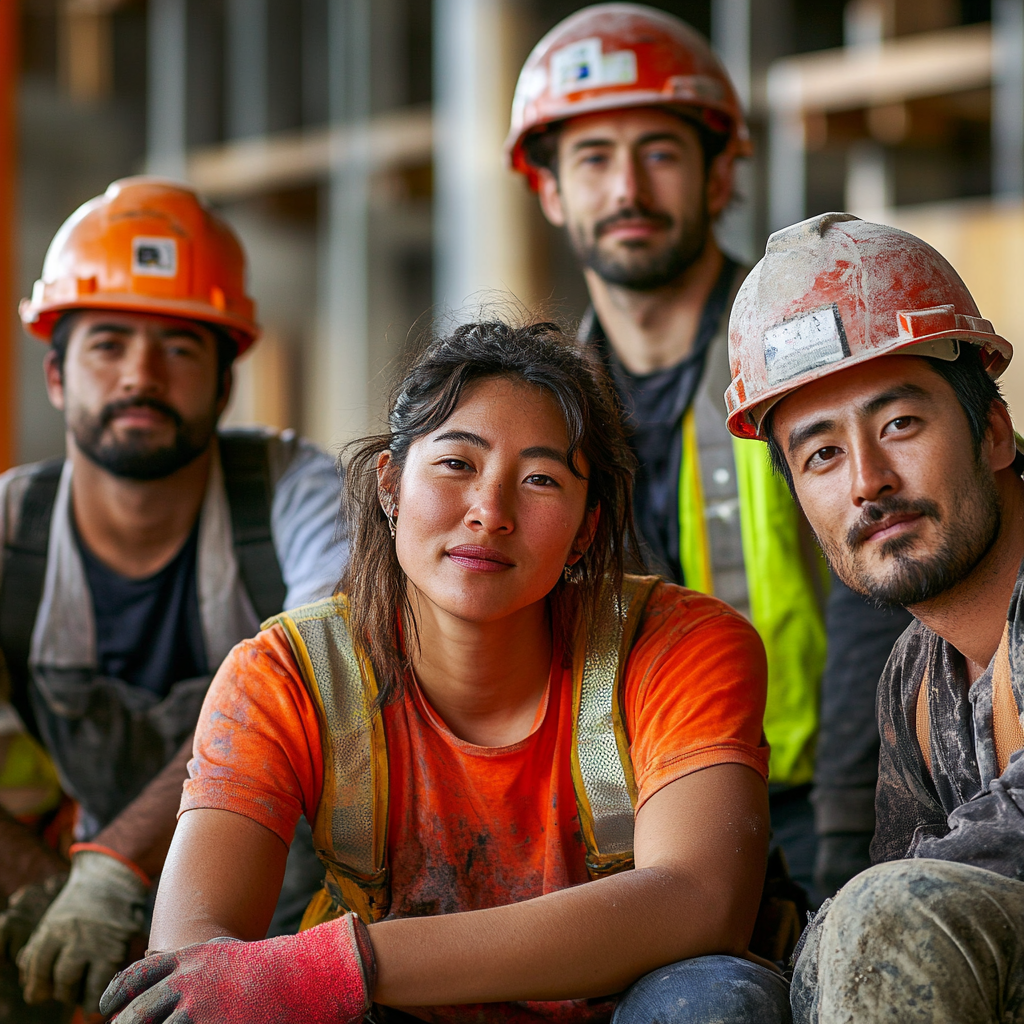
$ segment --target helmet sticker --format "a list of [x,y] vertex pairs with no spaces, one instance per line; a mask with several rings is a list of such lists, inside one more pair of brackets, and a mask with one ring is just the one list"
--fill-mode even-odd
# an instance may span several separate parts
[[596,36],[575,42],[552,53],[550,61],[551,75],[551,91],[553,95],[560,96],[596,87],[634,84],[637,80],[637,63],[635,51],[628,49],[602,54],[602,40]]
[[151,237],[137,236],[132,239],[132,275],[172,278],[177,275],[177,244],[175,239],[166,237]]
[[837,303],[786,321],[764,332],[764,354],[769,387],[780,384],[819,367],[839,361],[851,354]]

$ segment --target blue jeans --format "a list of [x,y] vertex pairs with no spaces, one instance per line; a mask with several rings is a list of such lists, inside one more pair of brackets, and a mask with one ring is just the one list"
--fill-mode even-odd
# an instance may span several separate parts
[[715,1024],[726,1021],[730,1024],[790,1024],[789,986],[782,976],[749,961],[725,955],[710,955],[682,961],[657,969],[636,981],[619,1000],[611,1024]]

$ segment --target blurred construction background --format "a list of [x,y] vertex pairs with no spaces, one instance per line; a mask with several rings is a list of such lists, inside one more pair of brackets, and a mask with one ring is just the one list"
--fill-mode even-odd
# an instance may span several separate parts
[[[0,0],[0,310],[0,465],[39,459],[62,451],[62,425],[42,391],[42,347],[22,335],[15,316],[16,298],[28,293],[55,229],[73,209],[119,176],[146,171],[189,179],[235,223],[247,246],[265,337],[240,365],[230,421],[293,426],[331,448],[377,425],[389,370],[413,331],[436,311],[511,295],[527,306],[543,303],[563,317],[579,317],[585,301],[581,278],[562,239],[543,222],[523,182],[504,172],[500,151],[516,74],[528,51],[546,30],[584,3],[550,0]],[[740,170],[740,197],[719,227],[724,245],[745,259],[755,259],[771,229],[824,210],[843,209],[903,226],[936,244],[963,275],[985,314],[1015,343],[1024,345],[1024,311],[1018,279],[1024,266],[1024,0],[682,0],[652,4],[679,15],[713,39],[748,106],[757,155]],[[1024,357],[1006,378],[1010,402],[1024,418]]]

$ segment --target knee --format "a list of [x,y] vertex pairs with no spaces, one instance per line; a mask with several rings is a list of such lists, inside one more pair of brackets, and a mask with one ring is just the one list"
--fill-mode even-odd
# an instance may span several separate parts
[[695,958],[668,965],[640,978],[621,998],[614,1013],[612,1024],[705,1024],[725,1020],[741,1024],[790,1024],[788,985],[782,977],[754,963],[730,956],[716,955]]
[[909,859],[875,865],[856,876],[838,893],[828,910],[824,928],[834,935],[841,933],[845,942],[855,940],[857,934],[867,931],[880,936],[890,936],[903,932],[918,919],[933,922],[936,915],[942,916],[945,910],[954,910],[964,891],[964,865],[941,861]]

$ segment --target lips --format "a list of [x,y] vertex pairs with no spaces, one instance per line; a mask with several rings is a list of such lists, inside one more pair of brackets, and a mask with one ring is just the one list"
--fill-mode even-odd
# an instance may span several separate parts
[[870,540],[877,538],[879,534],[885,533],[891,529],[901,524],[918,520],[923,517],[920,512],[906,512],[887,515],[877,522],[871,524],[862,530],[860,536],[860,543],[864,543]]
[[489,573],[502,572],[514,567],[514,562],[498,550],[474,545],[461,545],[446,551],[447,557],[460,566],[471,571]]

